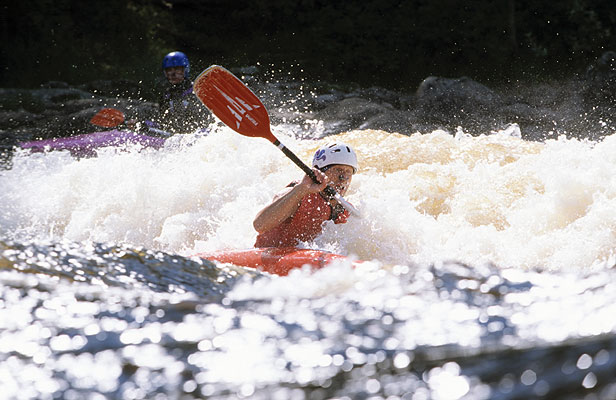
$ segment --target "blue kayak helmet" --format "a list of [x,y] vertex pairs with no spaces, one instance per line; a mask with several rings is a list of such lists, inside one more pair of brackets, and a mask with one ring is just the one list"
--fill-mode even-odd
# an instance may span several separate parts
[[178,51],[174,51],[167,54],[164,58],[162,63],[163,73],[166,68],[172,67],[183,66],[184,68],[184,76],[187,80],[190,70],[190,64],[187,56],[182,52]]

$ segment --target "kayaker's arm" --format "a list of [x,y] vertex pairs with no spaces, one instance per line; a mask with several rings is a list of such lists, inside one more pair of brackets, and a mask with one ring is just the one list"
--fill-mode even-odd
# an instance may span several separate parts
[[276,227],[294,214],[298,209],[302,199],[309,194],[321,191],[326,187],[328,182],[327,178],[321,171],[314,170],[321,183],[317,184],[313,182],[311,178],[306,175],[299,184],[290,188],[276,196],[273,201],[259,212],[253,222],[253,226],[257,232],[261,233],[266,232]]

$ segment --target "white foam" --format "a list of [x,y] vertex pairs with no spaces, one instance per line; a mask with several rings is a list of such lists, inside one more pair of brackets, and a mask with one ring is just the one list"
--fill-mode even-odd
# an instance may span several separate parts
[[[275,134],[302,159],[308,161],[313,151],[324,142],[339,139],[353,145],[358,153],[361,167],[345,197],[362,210],[363,218],[353,218],[345,225],[329,225],[313,246],[392,264],[420,263],[449,259],[470,263],[492,262],[506,267],[585,268],[613,259],[616,225],[616,134],[598,143],[561,138],[540,143],[521,140],[515,128],[509,127],[499,134],[475,137],[462,133],[453,136],[441,131],[409,136],[370,130],[355,131],[320,140],[297,140],[278,128]],[[301,177],[301,171],[267,140],[240,136],[226,128],[219,128],[207,136],[176,137],[162,150],[123,151],[105,149],[95,158],[76,160],[64,152],[30,155],[19,151],[14,157],[12,169],[0,172],[0,238],[89,240],[126,244],[185,254],[218,249],[252,247],[256,236],[251,224],[256,212],[290,181]]]

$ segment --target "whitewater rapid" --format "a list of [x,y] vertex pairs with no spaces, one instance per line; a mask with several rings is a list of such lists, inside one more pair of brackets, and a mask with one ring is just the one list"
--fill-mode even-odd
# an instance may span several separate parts
[[315,242],[302,244],[372,261],[353,269],[347,260],[316,271],[304,267],[282,277],[185,256],[204,251],[252,247],[256,234],[251,224],[256,212],[289,182],[303,173],[274,146],[264,139],[243,137],[224,127],[212,124],[210,134],[176,135],[160,150],[135,147],[101,149],[96,157],[76,159],[64,152],[37,154],[16,150],[9,169],[0,170],[0,386],[8,399],[104,398],[317,399],[545,399],[616,398],[616,346],[614,262],[615,134],[597,142],[562,138],[540,142],[525,141],[516,125],[486,135],[437,131],[403,135],[386,131],[356,130],[317,140],[299,138],[289,126],[273,126],[276,136],[306,162],[324,142],[343,141],[355,147],[361,165],[346,196],[363,214],[340,225],[328,224]]
[[[345,198],[361,209],[362,217],[353,217],[344,225],[328,225],[314,243],[303,244],[390,265],[453,260],[472,265],[491,264],[505,268],[558,270],[599,268],[614,265],[616,218],[616,134],[597,142],[564,138],[539,142],[524,141],[515,124],[504,130],[475,136],[461,130],[453,134],[442,131],[419,133],[408,136],[386,131],[358,130],[314,140],[297,138],[286,126],[274,126],[274,134],[308,164],[314,151],[325,142],[344,141],[357,149],[360,167]],[[171,138],[161,150],[137,148],[99,150],[97,157],[76,159],[65,152],[34,154],[19,150],[13,155],[11,169],[0,170],[0,239],[21,242],[89,242],[122,244],[187,256],[202,251],[253,247],[256,234],[251,224],[255,214],[280,190],[303,173],[274,146],[264,139],[244,137],[220,125],[212,125],[210,134],[179,135]]]

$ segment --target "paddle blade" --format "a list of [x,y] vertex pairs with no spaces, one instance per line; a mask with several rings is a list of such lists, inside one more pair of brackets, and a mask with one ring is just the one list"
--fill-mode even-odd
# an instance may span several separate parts
[[108,128],[112,128],[117,126],[123,123],[125,119],[123,112],[117,109],[111,108],[104,108],[91,118],[90,123],[102,127]]
[[265,138],[273,143],[277,140],[271,132],[269,115],[263,104],[251,90],[237,77],[223,67],[216,65],[212,65],[201,73],[194,82],[193,91],[205,106],[225,124],[238,133],[245,136]]

